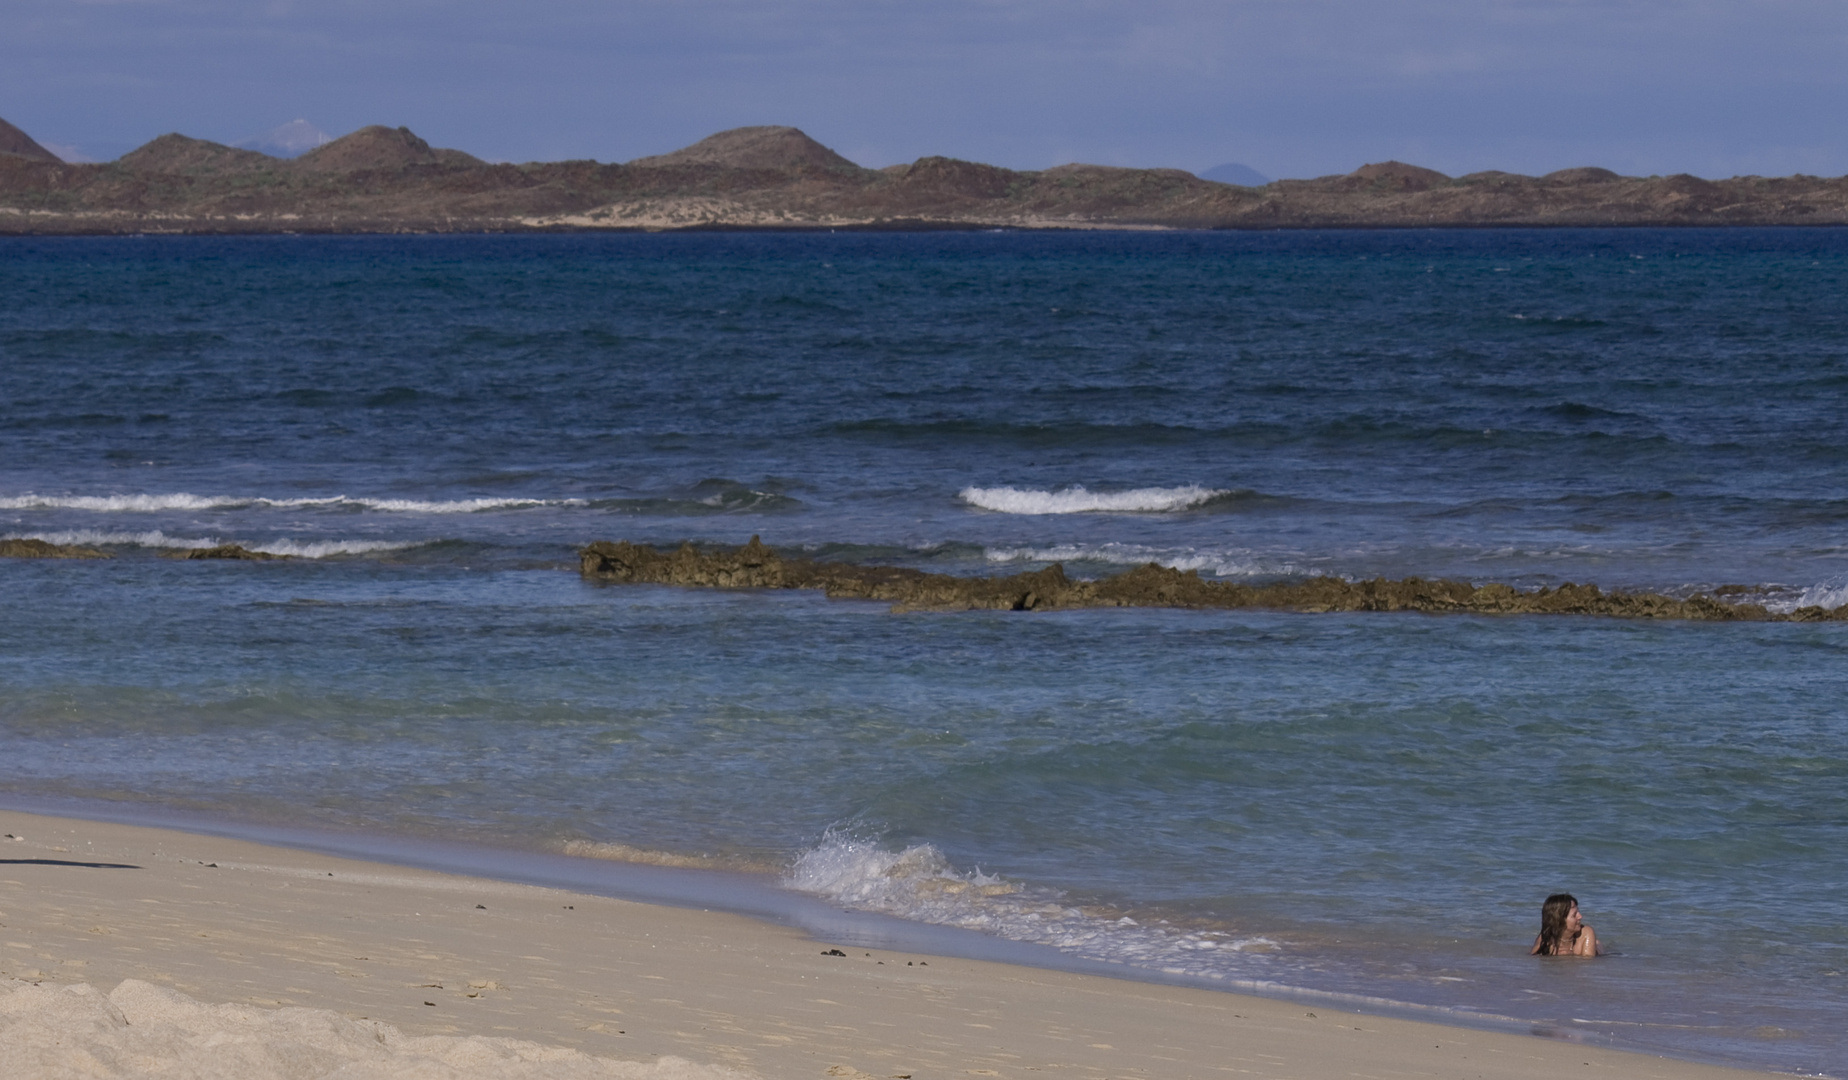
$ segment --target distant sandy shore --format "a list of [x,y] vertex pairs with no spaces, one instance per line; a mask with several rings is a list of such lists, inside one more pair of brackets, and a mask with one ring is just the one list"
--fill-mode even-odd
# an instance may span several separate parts
[[[252,1054],[277,1063],[267,1076],[574,1076],[827,1078],[1070,1077],[1431,1077],[1548,1078],[1586,1076],[1712,1080],[1760,1075],[1528,1036],[1462,1029],[1229,994],[967,960],[855,948],[842,957],[796,931],[735,916],[388,866],[193,834],[0,811],[0,872],[0,1077],[218,1075],[196,1063],[243,1056],[235,1075],[255,1076]],[[156,1036],[193,1065],[133,1061],[109,1041]],[[353,1042],[354,1064],[327,1048],[291,1049],[294,1037]],[[203,1009],[161,988],[216,1006]]]

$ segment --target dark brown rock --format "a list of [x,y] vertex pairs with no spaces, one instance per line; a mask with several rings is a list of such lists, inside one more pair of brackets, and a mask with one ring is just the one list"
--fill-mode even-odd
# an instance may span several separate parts
[[75,545],[58,545],[36,539],[0,539],[0,557],[15,558],[88,559],[107,559],[113,557],[105,552],[92,548]]
[[782,560],[754,535],[751,542],[734,551],[700,554],[689,543],[666,555],[652,548],[623,542],[595,542],[580,552],[582,571],[586,576],[624,583],[644,583],[732,588],[773,588],[792,587],[785,581]]
[[1354,582],[1328,577],[1266,585],[1208,581],[1197,574],[1149,564],[1097,581],[1072,581],[1058,564],[1034,572],[998,577],[959,577],[904,568],[784,559],[755,537],[741,548],[701,551],[686,543],[670,554],[626,542],[595,542],[581,551],[582,572],[587,579],[620,583],[729,588],[814,588],[833,598],[878,600],[900,611],[993,609],[1018,611],[1097,607],[1259,608],[1305,612],[1408,611],[1434,613],[1535,614],[1719,621],[1848,621],[1848,604],[1838,609],[1805,608],[1788,615],[1773,613],[1760,604],[1729,602],[1707,594],[1684,599],[1646,593],[1606,593],[1595,585],[1568,584],[1526,592],[1504,585],[1410,578]]
[[222,544],[208,548],[178,550],[166,553],[165,557],[180,560],[217,560],[272,561],[289,559],[289,556],[251,550],[236,544]]

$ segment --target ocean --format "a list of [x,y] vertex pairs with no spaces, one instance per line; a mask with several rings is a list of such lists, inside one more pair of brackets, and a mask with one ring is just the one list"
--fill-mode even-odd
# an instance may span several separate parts
[[[1848,231],[1683,229],[1224,233],[723,233],[587,236],[7,238],[0,247],[0,536],[96,547],[112,559],[0,561],[0,802],[20,808],[430,846],[698,869],[891,917],[1117,972],[1812,1074],[1848,1073],[1848,625],[1140,609],[906,614],[814,594],[603,585],[579,577],[576,550],[590,540],[736,545],[755,535],[786,554],[995,575],[1059,564],[1079,578],[1155,562],[1230,581],[1425,576],[1534,588],[1572,582],[1685,596],[1725,588],[1781,611],[1848,600]],[[1595,962],[1528,958],[1543,897],[1570,890],[1613,955]],[[291,558],[262,562],[170,559],[224,542]]]

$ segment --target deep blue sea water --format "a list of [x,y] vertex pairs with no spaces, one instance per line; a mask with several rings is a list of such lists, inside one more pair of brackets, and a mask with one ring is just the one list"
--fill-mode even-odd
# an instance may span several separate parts
[[[1532,587],[1570,581],[1680,593],[1741,584],[1775,607],[1848,604],[1848,232],[1566,230],[1223,234],[742,235],[0,240],[0,534],[103,546],[110,562],[0,561],[0,797],[15,805],[187,813],[231,825],[288,825],[757,870],[841,904],[1056,946],[1143,976],[1430,1007],[1450,1019],[1509,1018],[1551,1033],[1790,1070],[1848,1073],[1848,625],[1645,623],[1571,618],[1153,611],[904,615],[813,595],[594,586],[576,576],[574,548],[591,539],[743,543],[962,573],[1012,572],[1058,561],[1080,576],[1156,561],[1227,579],[1438,575]],[[1592,963],[1526,958],[1543,896],[1572,890],[1615,955]],[[161,555],[224,541],[298,558],[274,563],[181,562]]]

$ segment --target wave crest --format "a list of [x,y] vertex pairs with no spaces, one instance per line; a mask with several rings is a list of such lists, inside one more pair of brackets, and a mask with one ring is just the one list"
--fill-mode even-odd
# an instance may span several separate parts
[[1065,544],[1042,547],[986,548],[983,553],[987,561],[996,563],[1019,562],[1042,563],[1102,563],[1112,565],[1142,566],[1151,563],[1181,571],[1198,571],[1218,577],[1248,577],[1295,576],[1305,572],[1294,563],[1264,559],[1247,551],[1202,551],[1195,549],[1164,549],[1135,544],[1106,543],[1094,545]]
[[1784,595],[1766,599],[1762,602],[1768,610],[1780,614],[1790,614],[1803,608],[1818,607],[1828,610],[1834,610],[1848,604],[1848,577],[1839,577],[1809,586],[1794,595]]
[[187,493],[53,496],[29,494],[0,498],[0,510],[45,509],[67,509],[104,512],[148,513],[169,511],[262,508],[285,509],[319,509],[438,514],[470,513],[495,510],[588,505],[584,499],[480,498],[453,500],[424,500],[351,497],[343,495],[325,497],[280,499],[252,496],[205,496]]
[[959,498],[977,508],[1006,514],[1039,515],[1106,512],[1125,513],[1167,513],[1197,508],[1211,501],[1231,495],[1232,491],[1188,485],[1177,487],[1152,487],[1113,492],[1093,492],[1080,485],[1053,490],[1025,489],[1008,486],[987,488],[970,486],[959,492]]
[[[6,535],[5,539],[34,539],[61,546],[129,546],[173,550],[204,550],[230,542],[216,537],[175,537],[158,530],[135,532],[95,530],[69,530],[58,532],[37,532]],[[426,541],[403,542],[349,539],[304,541],[284,538],[261,542],[238,542],[238,546],[253,552],[310,559],[341,555],[361,555],[423,546]]]
[[838,830],[830,830],[816,847],[802,854],[784,875],[786,887],[824,897],[847,908],[879,912],[921,922],[969,929],[1013,940],[1046,945],[1086,958],[1141,967],[1166,973],[1242,983],[1266,976],[1278,942],[1262,937],[1238,937],[1222,930],[1186,930],[1160,925],[1146,926],[1124,913],[1071,906],[1050,890],[1030,888],[981,871],[958,871],[934,844],[917,844],[896,852]]

